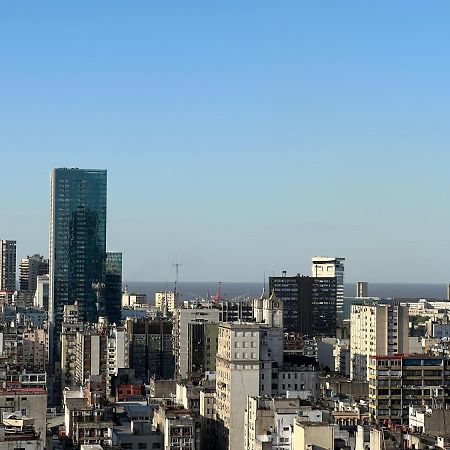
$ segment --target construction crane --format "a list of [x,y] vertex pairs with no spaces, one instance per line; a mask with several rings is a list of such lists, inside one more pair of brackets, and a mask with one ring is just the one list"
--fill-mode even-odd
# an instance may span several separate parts
[[218,288],[216,294],[213,296],[211,298],[212,301],[217,302],[221,300],[222,300],[221,289],[221,282],[218,282]]

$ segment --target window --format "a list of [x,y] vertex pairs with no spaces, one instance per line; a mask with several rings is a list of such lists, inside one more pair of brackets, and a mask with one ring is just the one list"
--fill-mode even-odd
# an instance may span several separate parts
[[145,442],[139,442],[138,445],[138,449],[147,449],[147,443]]

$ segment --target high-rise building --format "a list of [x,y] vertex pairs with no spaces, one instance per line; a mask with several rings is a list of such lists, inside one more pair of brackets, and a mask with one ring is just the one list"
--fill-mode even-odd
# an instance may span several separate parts
[[37,286],[37,276],[47,275],[49,272],[49,261],[39,254],[35,254],[22,259],[19,266],[19,283],[21,291],[28,291],[33,295],[36,290]]
[[[181,379],[186,379],[190,377],[193,366],[199,369],[199,365],[195,361],[200,360],[195,356],[200,350],[199,346],[192,345],[194,336],[199,336],[198,345],[207,345],[212,343],[207,341],[207,333],[211,333],[210,339],[215,338],[212,329],[207,329],[203,326],[199,327],[192,327],[193,323],[201,325],[209,323],[217,324],[219,321],[219,310],[215,308],[199,308],[179,308],[175,309],[174,316],[173,338],[175,359],[175,369],[177,377]],[[206,347],[200,351],[206,356],[208,354]]]
[[16,241],[10,240],[0,240],[0,291],[16,291]]
[[295,332],[304,335],[314,336],[318,335],[325,336],[335,336],[336,330],[336,284],[337,282],[335,277],[309,277],[300,275],[289,277],[284,275],[280,277],[269,277],[269,289],[283,302],[283,316],[284,326],[288,332]]
[[216,402],[218,426],[217,432],[220,450],[244,450],[245,407],[247,403],[247,396],[263,396],[272,394],[273,372],[273,367],[281,367],[283,362],[283,329],[256,323],[224,323],[219,325],[218,346],[216,368]]
[[57,343],[62,321],[64,305],[78,303],[80,320],[94,323],[97,319],[96,293],[93,288],[93,283],[105,283],[106,240],[107,176],[106,170],[99,170],[59,168],[53,170],[51,176],[50,261],[49,312],[49,319],[55,330],[55,343]]
[[356,285],[356,297],[368,297],[368,282],[362,281],[358,281]]
[[317,256],[312,258],[312,277],[336,277],[336,301],[337,323],[341,323],[343,314],[344,296],[344,264],[345,258],[339,257],[327,257]]
[[111,324],[115,323],[119,324],[121,317],[122,286],[122,253],[118,252],[107,252],[106,256],[105,271],[105,288],[104,292],[105,310],[106,316]]
[[374,355],[390,355],[403,353],[405,354],[409,352],[409,339],[408,332],[409,318],[408,307],[392,304],[361,305],[355,304],[351,308],[351,321],[350,326],[351,330],[350,347],[350,374],[352,380],[363,381],[367,381],[369,376],[368,370],[369,358]]

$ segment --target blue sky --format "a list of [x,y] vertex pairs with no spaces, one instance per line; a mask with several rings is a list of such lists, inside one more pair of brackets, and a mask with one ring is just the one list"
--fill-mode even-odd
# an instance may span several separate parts
[[123,251],[125,280],[173,280],[172,262],[182,260],[181,280],[259,281],[265,273],[309,273],[311,256],[321,254],[347,257],[347,280],[449,282],[450,164],[450,3],[446,1],[298,1],[155,2],[141,1],[13,2],[0,0],[0,146],[2,205],[0,237],[18,240],[18,258],[37,251],[48,253],[49,175],[52,167],[108,168],[108,248]]

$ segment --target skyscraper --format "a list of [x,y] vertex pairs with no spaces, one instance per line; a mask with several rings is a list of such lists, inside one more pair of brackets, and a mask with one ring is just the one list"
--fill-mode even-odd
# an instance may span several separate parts
[[10,240],[0,240],[0,291],[15,291],[16,287],[16,241]]
[[336,301],[337,323],[342,322],[344,301],[344,264],[345,258],[337,257],[325,257],[320,256],[312,258],[312,277],[336,277]]
[[65,305],[77,303],[81,321],[95,322],[97,318],[96,297],[92,284],[105,282],[107,174],[105,170],[99,170],[59,168],[52,171],[51,180],[50,260],[49,318],[54,327],[55,335],[59,335]]

